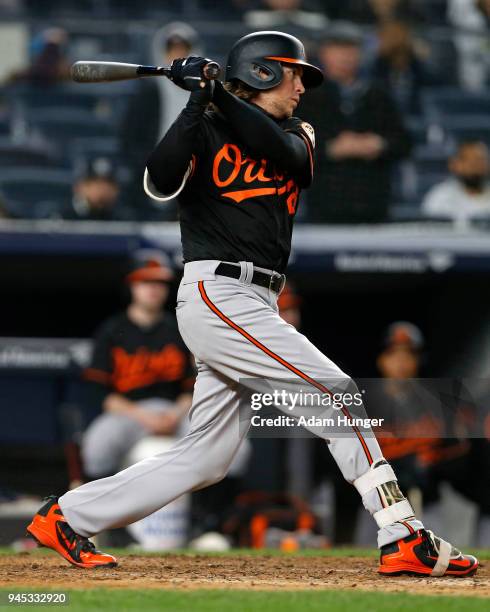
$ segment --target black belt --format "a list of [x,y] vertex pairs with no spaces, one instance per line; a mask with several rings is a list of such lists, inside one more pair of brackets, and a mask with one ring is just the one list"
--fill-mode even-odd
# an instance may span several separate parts
[[[284,286],[286,279],[285,275],[274,272],[272,275],[261,271],[254,270],[252,278],[252,283],[269,289],[277,293],[281,292]],[[215,271],[216,274],[236,279],[239,279],[241,275],[241,267],[227,263],[221,262],[218,266]]]

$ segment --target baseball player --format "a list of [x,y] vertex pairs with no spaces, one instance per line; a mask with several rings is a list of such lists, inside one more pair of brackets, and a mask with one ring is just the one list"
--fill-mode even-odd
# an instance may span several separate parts
[[[303,45],[297,38],[280,32],[258,32],[243,37],[233,46],[227,61],[225,83],[202,81],[203,68],[209,60],[195,56],[172,62],[173,83],[192,92],[185,108],[149,157],[144,179],[145,190],[156,200],[165,201],[180,193],[179,208],[185,268],[178,294],[177,317],[181,336],[195,357],[198,371],[190,415],[190,432],[170,450],[136,464],[118,474],[86,484],[59,497],[50,497],[28,526],[28,532],[43,545],[54,549],[70,562],[81,567],[115,566],[116,558],[96,550],[88,538],[106,529],[122,526],[145,517],[185,493],[222,480],[251,423],[251,399],[271,386],[301,393],[305,388],[328,399],[354,386],[350,378],[291,325],[278,315],[277,300],[285,281],[284,273],[290,252],[292,228],[300,190],[309,186],[313,173],[314,132],[311,126],[293,115],[304,91],[322,83],[322,71],[307,62]],[[379,528],[378,541],[381,552],[379,571],[385,574],[411,573],[434,576],[471,574],[479,567],[476,557],[462,554],[423,526],[397,485],[396,474],[384,458],[372,431],[349,420],[349,435],[335,435],[334,431],[312,425],[309,429],[324,438],[344,477],[354,485]],[[344,395],[337,412],[348,420],[352,416]],[[297,416],[290,403],[277,403],[281,411]]]

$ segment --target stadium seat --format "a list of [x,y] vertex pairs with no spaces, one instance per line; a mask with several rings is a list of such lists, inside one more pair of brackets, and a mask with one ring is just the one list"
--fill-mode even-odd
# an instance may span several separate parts
[[7,96],[11,105],[16,105],[29,115],[39,110],[54,108],[61,108],[84,112],[92,112],[98,119],[116,123],[121,117],[127,106],[133,85],[115,83],[109,86],[102,84],[86,84],[70,83],[47,87],[41,87],[29,84],[22,83],[9,86]]
[[44,167],[59,168],[63,166],[63,160],[58,157],[44,147],[32,144],[13,144],[9,138],[0,137],[0,168],[21,167]]
[[76,138],[97,137],[108,137],[114,135],[116,131],[116,127],[107,121],[98,119],[89,111],[82,109],[67,109],[62,107],[60,108],[48,108],[32,112],[28,117],[28,123],[30,127],[31,133],[41,136],[49,143],[59,146],[62,150],[66,150],[72,140]]
[[426,145],[420,145],[415,147],[412,158],[417,172],[441,173],[441,174],[447,171],[448,159],[451,155],[453,151],[453,148],[449,146],[436,146],[430,144]]
[[490,148],[490,114],[485,115],[463,116],[458,117],[454,116],[443,125],[448,135],[452,138],[453,142],[460,142],[466,140],[476,140],[485,142]]
[[442,85],[452,86],[457,85],[458,79],[458,74],[454,67],[458,65],[458,52],[454,43],[452,31],[431,28],[423,34],[424,43],[428,45],[430,62],[434,69],[434,71]]
[[5,137],[9,135],[10,133],[10,119],[8,115],[0,113],[0,136],[4,136]]
[[120,142],[118,137],[107,137],[103,138],[95,137],[80,137],[72,140],[69,145],[69,154],[72,159],[76,159],[90,157],[90,158],[99,156],[110,157],[112,160],[118,158],[120,150]]
[[488,115],[490,108],[490,91],[474,93],[451,87],[443,88],[429,88],[424,91],[422,97],[422,102],[425,115],[433,120],[440,118],[448,122],[454,116]]
[[57,170],[42,167],[38,168],[19,168],[4,170],[0,169],[0,191],[5,195],[7,212],[13,217],[20,218],[40,218],[54,215],[57,210],[72,197],[72,172],[64,170]]

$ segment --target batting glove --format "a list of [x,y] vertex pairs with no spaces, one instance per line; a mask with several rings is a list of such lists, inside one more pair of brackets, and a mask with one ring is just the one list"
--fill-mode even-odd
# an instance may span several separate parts
[[194,56],[189,56],[188,58],[176,59],[172,62],[170,69],[170,78],[176,85],[185,90],[190,91],[198,91],[205,88],[212,87],[213,82],[204,78],[203,73],[204,66],[212,60],[206,58]]

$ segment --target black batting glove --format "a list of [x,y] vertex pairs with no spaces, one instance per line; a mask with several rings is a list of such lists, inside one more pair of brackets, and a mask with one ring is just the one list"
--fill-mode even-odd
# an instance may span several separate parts
[[[176,85],[183,89],[191,92],[206,89],[212,89],[212,82],[204,78],[203,71],[204,67],[212,60],[206,58],[194,56],[190,56],[186,58],[176,59],[172,62],[170,69],[170,78]],[[209,93],[212,95],[212,91]]]

